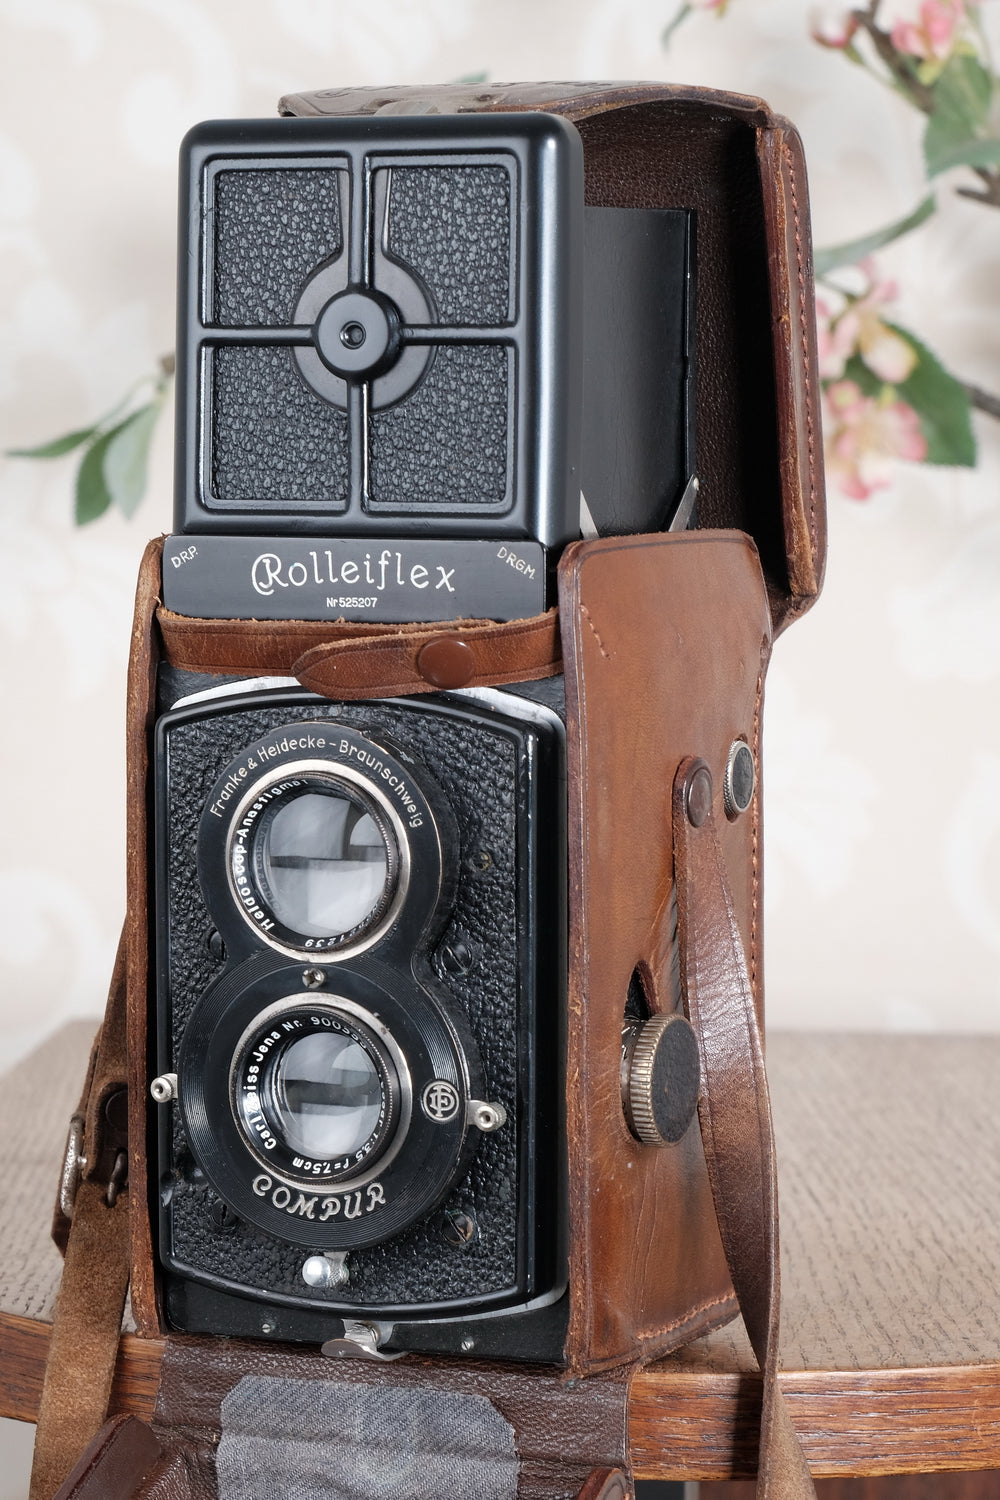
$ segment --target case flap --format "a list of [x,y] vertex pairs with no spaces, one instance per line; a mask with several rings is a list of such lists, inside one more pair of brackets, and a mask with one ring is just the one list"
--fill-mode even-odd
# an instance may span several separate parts
[[[279,1468],[269,1493],[285,1486],[297,1494],[306,1474],[343,1500],[375,1491],[389,1500],[407,1500],[416,1495],[487,1495],[520,1500],[554,1500],[577,1495],[594,1472],[626,1469],[628,1371],[568,1386],[558,1372],[537,1366],[460,1363],[413,1357],[380,1366],[356,1360],[330,1361],[316,1351],[235,1341],[171,1337],[165,1356],[153,1427],[166,1450],[183,1443],[192,1500],[209,1500],[218,1493],[228,1500],[246,1492],[238,1475],[248,1463],[266,1478],[272,1462],[258,1436],[269,1424],[266,1407],[273,1407],[282,1440],[295,1451],[276,1456]],[[626,1500],[626,1484],[619,1474],[619,1487],[606,1495]]]
[[619,1089],[622,1023],[630,984],[638,974],[653,1013],[678,1010],[682,1003],[675,968],[676,907],[671,832],[671,794],[676,769],[687,756],[700,756],[712,771],[722,854],[756,1002],[760,1009],[760,790],[745,813],[731,821],[722,808],[722,791],[731,745],[744,739],[759,764],[763,678],[772,640],[767,601],[756,552],[749,538],[735,533],[688,533],[676,536],[620,538],[578,544],[565,555],[560,572],[560,607],[566,675],[569,785],[570,939],[568,1077],[571,1314],[566,1357],[577,1373],[667,1351],[733,1315],[735,1308],[697,1124],[674,1146],[640,1145],[626,1126]]

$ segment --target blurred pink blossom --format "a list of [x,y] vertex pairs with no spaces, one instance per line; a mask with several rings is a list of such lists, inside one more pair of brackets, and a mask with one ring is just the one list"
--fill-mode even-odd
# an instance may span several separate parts
[[896,50],[926,61],[943,61],[951,54],[960,27],[966,16],[964,0],[921,0],[918,22],[898,19],[891,29],[891,41]]
[[724,13],[730,0],[688,0],[694,9],[698,9],[718,12],[720,15]]
[[893,280],[879,278],[874,262],[869,259],[860,263],[859,268],[869,283],[859,297],[848,300],[846,307],[839,312],[832,310],[823,298],[817,298],[818,333],[820,372],[823,379],[837,379],[843,374],[848,358],[857,353],[878,378],[897,385],[907,378],[917,363],[917,355],[910,344],[884,322],[880,309],[898,298],[898,287]]
[[854,381],[844,380],[827,387],[825,394],[827,417],[826,453],[828,467],[844,495],[859,500],[868,499],[874,491],[891,484],[893,463],[898,460],[921,461],[926,458],[927,444],[916,412],[906,403],[897,399],[882,399],[865,396]]
[[844,49],[850,44],[858,28],[859,24],[850,11],[835,13],[828,11],[813,11],[810,23],[810,34],[813,40],[825,47],[837,49]]

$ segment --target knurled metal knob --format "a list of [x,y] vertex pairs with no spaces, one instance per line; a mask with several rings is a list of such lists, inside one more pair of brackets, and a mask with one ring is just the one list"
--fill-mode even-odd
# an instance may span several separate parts
[[683,1015],[659,1015],[630,1027],[623,1038],[622,1079],[623,1104],[629,1128],[640,1142],[657,1146],[676,1143],[685,1134],[696,1112],[701,1078],[698,1046],[693,1027]]

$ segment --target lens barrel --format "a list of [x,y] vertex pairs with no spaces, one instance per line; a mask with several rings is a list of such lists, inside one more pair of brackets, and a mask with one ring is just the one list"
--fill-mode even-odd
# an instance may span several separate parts
[[399,845],[386,811],[374,798],[342,775],[309,764],[264,778],[252,787],[233,818],[228,845],[229,877],[245,920],[288,949],[304,953],[339,949],[377,929],[391,906],[397,887],[401,864]]
[[296,997],[271,1006],[257,1016],[236,1048],[230,1080],[232,1112],[250,1150],[261,1164],[295,1178],[328,1183],[365,1181],[377,1165],[382,1170],[402,1143],[409,1122],[411,1095],[409,1071],[403,1054],[388,1029],[370,1013],[340,996],[331,996],[308,1008]]

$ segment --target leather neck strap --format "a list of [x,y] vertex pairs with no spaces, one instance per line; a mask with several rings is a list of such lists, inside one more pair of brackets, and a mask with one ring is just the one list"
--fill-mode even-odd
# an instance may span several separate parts
[[[50,1500],[77,1461],[80,1451],[100,1429],[108,1410],[129,1277],[129,1225],[128,1192],[124,1177],[127,1147],[125,1123],[126,1037],[126,997],[124,941],[119,943],[105,1019],[97,1039],[78,1117],[83,1120],[82,1145],[85,1158],[78,1158],[79,1185],[75,1187],[75,1201],[66,1202],[66,1172],[53,1234],[65,1247],[65,1262],[57,1300],[40,1404],[30,1487],[30,1500]],[[68,1226],[63,1216],[69,1210],[73,1216]]]
[[747,1331],[762,1374],[762,1400],[757,1492],[758,1500],[805,1500],[816,1495],[798,1436],[793,1428],[778,1381],[779,1285],[777,1178],[770,1104],[761,1040],[745,956],[711,810],[711,777],[705,762],[689,757],[678,767],[673,792],[673,834],[682,986],[690,1020],[699,1039],[703,1075],[699,1117],[717,1218],[730,1272]]

